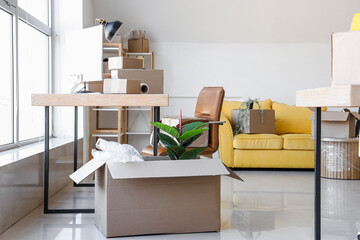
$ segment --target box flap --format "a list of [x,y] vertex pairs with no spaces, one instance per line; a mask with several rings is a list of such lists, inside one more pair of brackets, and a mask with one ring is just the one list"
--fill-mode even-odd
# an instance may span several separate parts
[[92,173],[105,164],[105,162],[94,158],[94,159],[91,160],[84,165],[75,172],[73,173],[69,176],[73,181],[77,183],[77,184],[83,180]]
[[229,173],[228,177],[230,177],[234,179],[240,180],[240,181],[244,182],[244,180],[235,173],[228,167],[224,165],[228,171]]
[[155,161],[133,162],[123,163],[111,162],[107,164],[110,172],[113,179],[122,179],[145,178],[179,177],[201,176],[205,176],[228,175],[229,171],[225,167],[219,159],[201,159],[197,160],[169,160]]
[[355,112],[351,112],[351,113],[356,119],[360,120],[360,114]]
[[[350,113],[346,112],[333,112],[330,111],[326,112],[322,112],[321,119],[323,121],[347,121]],[[311,117],[310,115],[310,120],[315,120],[315,112],[312,112]]]

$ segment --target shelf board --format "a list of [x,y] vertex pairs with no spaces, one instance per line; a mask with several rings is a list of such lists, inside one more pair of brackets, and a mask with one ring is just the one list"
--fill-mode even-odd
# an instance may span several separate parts
[[140,132],[133,131],[135,132],[126,132],[127,135],[150,135],[150,132],[149,131],[143,132],[138,131]]
[[104,49],[106,47],[115,47],[119,48],[121,45],[121,43],[114,43],[104,42],[103,45]]
[[127,52],[127,55],[132,56],[150,56],[153,54],[151,52],[147,53],[131,53]]
[[[93,108],[93,111],[110,111],[114,112],[119,110],[116,108]],[[151,109],[141,108],[128,108],[125,110],[132,111],[151,111]]]
[[[95,133],[97,134],[92,134],[92,137],[118,137],[118,134],[107,134]],[[123,136],[124,134],[123,133],[119,136]]]

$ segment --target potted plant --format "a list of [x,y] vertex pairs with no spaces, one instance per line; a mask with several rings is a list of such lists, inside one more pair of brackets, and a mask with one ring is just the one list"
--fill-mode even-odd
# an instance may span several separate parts
[[182,120],[181,111],[180,114],[180,121],[179,128],[172,126],[167,125],[159,122],[151,122],[151,124],[167,133],[158,133],[159,140],[162,142],[167,149],[167,153],[171,160],[177,160],[194,159],[203,152],[207,148],[195,148],[188,150],[186,149],[207,130],[209,129],[207,123],[199,122],[194,122],[183,125]]
[[[238,134],[249,128],[249,122],[250,115],[249,111],[253,108],[254,103],[258,105],[260,117],[261,122],[264,122],[264,112],[260,104],[257,99],[251,99],[249,98],[248,100],[242,103],[237,111],[238,111],[238,113],[236,121],[236,126],[234,130],[234,137]],[[245,109],[243,108],[241,107],[245,107]]]

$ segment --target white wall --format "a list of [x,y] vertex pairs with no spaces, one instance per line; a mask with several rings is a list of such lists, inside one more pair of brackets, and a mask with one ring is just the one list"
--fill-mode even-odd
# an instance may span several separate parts
[[[165,92],[177,97],[188,96],[195,97],[203,86],[225,86],[226,97],[261,98],[268,98],[294,105],[296,90],[330,85],[330,32],[349,31],[353,14],[360,10],[360,2],[356,0],[291,0],[146,0],[94,0],[94,15],[111,21],[118,19],[124,22],[121,33],[125,34],[131,29],[143,29],[147,31],[151,47],[155,52],[155,67],[165,69]],[[176,105],[170,106],[177,112],[181,105],[187,112],[191,113],[192,106],[188,106],[175,98]]]

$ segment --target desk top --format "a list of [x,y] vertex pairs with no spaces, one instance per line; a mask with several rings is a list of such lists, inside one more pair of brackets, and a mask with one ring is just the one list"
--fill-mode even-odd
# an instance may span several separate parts
[[360,107],[360,85],[338,85],[340,86],[335,86],[323,88],[319,88],[303,90],[296,91],[296,105],[306,107]]
[[33,106],[145,106],[143,107],[150,106],[148,107],[154,106],[165,107],[169,105],[169,94],[90,94],[82,93],[80,94],[32,94],[31,101]]

